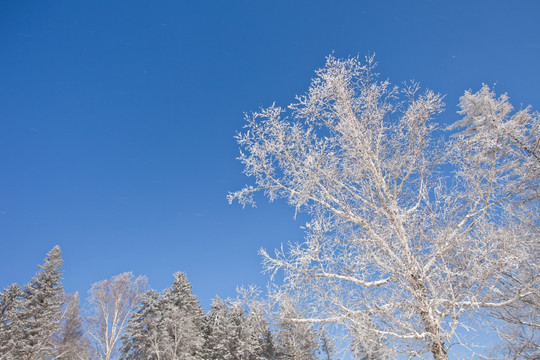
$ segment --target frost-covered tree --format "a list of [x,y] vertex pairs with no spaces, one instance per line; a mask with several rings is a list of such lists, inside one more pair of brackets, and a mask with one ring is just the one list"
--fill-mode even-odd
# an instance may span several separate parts
[[121,359],[156,359],[193,360],[204,359],[205,329],[205,321],[204,314],[185,274],[179,272],[174,275],[174,283],[161,294],[151,290],[144,295],[139,305],[131,315],[123,338],[123,345],[121,349]]
[[319,330],[319,337],[320,351],[322,355],[322,359],[327,360],[331,360],[335,352],[335,346],[333,341],[326,330],[326,329],[323,328]]
[[232,333],[229,334],[231,340],[230,355],[233,355],[227,359],[239,360],[244,359],[258,359],[259,355],[262,351],[261,342],[262,333],[255,318],[251,316],[242,306],[241,302],[235,301],[230,304],[229,312],[228,316],[231,327]]
[[164,291],[160,304],[161,317],[159,326],[160,328],[160,350],[164,359],[187,360],[195,360],[204,359],[203,348],[205,342],[204,335],[204,312],[201,307],[196,296],[192,292],[192,288],[185,274],[181,272],[174,273],[175,280],[172,286]]
[[507,307],[499,309],[494,309],[490,314],[495,321],[491,323],[503,342],[494,349],[494,353],[499,355],[495,358],[516,359],[526,359],[531,360],[536,359],[540,359],[540,296],[536,295],[522,300],[525,304],[518,302]]
[[159,360],[163,359],[160,343],[161,337],[159,330],[162,319],[162,313],[160,309],[160,294],[154,290],[149,290],[142,298],[140,303],[130,317],[125,331],[122,337],[121,359],[130,360]]
[[43,264],[38,266],[39,270],[30,282],[22,290],[16,283],[4,291],[0,297],[0,313],[2,317],[0,332],[0,359],[48,359],[53,355],[55,346],[53,336],[59,328],[62,315],[61,310],[63,303],[63,287],[61,283],[62,271],[61,249],[56,245],[47,255]]
[[39,270],[33,278],[22,290],[22,294],[17,294],[17,289],[12,287],[8,296],[12,302],[7,309],[13,317],[9,320],[8,331],[16,338],[11,339],[12,348],[5,359],[49,359],[54,353],[54,341],[53,336],[59,328],[61,317],[61,310],[63,303],[63,287],[61,283],[62,269],[61,249],[56,245],[46,256],[43,265],[39,265]]
[[206,357],[210,359],[223,360],[275,359],[270,329],[261,308],[257,303],[253,302],[248,303],[243,300],[225,301],[216,296],[212,303],[212,307],[207,315],[207,335],[205,348],[207,352]]
[[[505,93],[499,97],[485,84],[476,94],[468,90],[460,100],[460,114],[465,116],[449,128],[461,130],[455,135],[456,140],[452,145],[454,149],[454,162],[457,166],[457,177],[475,191],[482,190],[476,196],[476,200],[481,199],[488,202],[486,211],[508,200],[511,204],[518,201],[535,203],[540,197],[540,127],[539,114],[527,107],[512,114],[513,107],[509,102],[509,98]],[[517,217],[519,221],[538,221],[537,217],[531,219],[513,209],[502,208]],[[531,210],[528,206],[516,210]],[[533,226],[538,224],[533,222]]]
[[20,320],[20,308],[22,301],[22,289],[16,284],[12,284],[10,287],[5,289],[0,295],[0,314],[1,318],[0,327],[0,360],[16,359],[15,352],[19,346],[19,342],[22,338],[22,323]]
[[265,270],[272,272],[284,270],[283,290],[299,303],[310,321],[339,323],[356,342],[367,346],[383,341],[392,357],[400,353],[421,357],[430,352],[434,359],[447,359],[450,345],[469,342],[465,328],[480,327],[493,310],[517,306],[526,307],[527,300],[538,294],[539,254],[539,115],[526,108],[514,113],[506,95],[498,98],[486,85],[477,93],[467,92],[460,101],[462,119],[446,133],[438,130],[433,118],[444,109],[441,96],[431,91],[421,93],[415,83],[399,88],[377,79],[372,57],[364,65],[356,58],[341,60],[330,56],[311,84],[309,92],[289,107],[290,115],[285,116],[286,110],[274,105],[247,117],[246,129],[238,137],[245,174],[254,178],[254,184],[229,195],[230,202],[236,199],[242,204],[253,204],[253,195],[261,190],[272,200],[284,197],[297,212],[304,211],[309,217],[305,242],[278,251],[272,256],[263,250]]
[[276,348],[277,359],[282,360],[316,360],[319,347],[317,333],[312,324],[306,321],[304,317],[297,308],[290,298],[285,297],[280,303],[276,325],[277,329],[274,335],[274,344]]
[[265,310],[264,305],[259,299],[252,299],[248,301],[244,300],[244,306],[247,310],[248,314],[246,321],[246,328],[249,330],[245,333],[253,340],[249,342],[253,344],[250,353],[253,359],[264,360],[271,360],[276,359],[276,351],[273,336],[270,329],[270,326],[264,311]]
[[236,347],[237,342],[236,339],[232,337],[233,331],[232,325],[228,318],[229,309],[228,304],[217,296],[212,301],[211,309],[206,316],[207,331],[205,347],[206,355],[209,359],[224,359],[228,360],[233,358],[230,349]]
[[54,359],[63,360],[86,360],[90,359],[89,346],[89,342],[84,330],[80,314],[79,295],[76,293],[72,295],[65,295],[64,306],[60,327],[54,337]]
[[116,352],[120,338],[127,324],[127,321],[132,310],[139,302],[147,287],[147,281],[146,277],[142,276],[135,278],[132,273],[122,273],[110,279],[101,281],[93,284],[89,294],[89,314],[86,318],[86,325],[88,334],[91,338],[95,357],[102,360],[110,360]]

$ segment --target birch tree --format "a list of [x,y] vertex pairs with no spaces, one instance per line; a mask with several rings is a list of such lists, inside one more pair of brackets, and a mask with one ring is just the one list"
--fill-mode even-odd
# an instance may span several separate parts
[[442,96],[432,91],[422,91],[413,83],[398,88],[378,79],[372,57],[361,63],[357,58],[339,59],[330,56],[312,81],[309,91],[286,109],[273,105],[246,117],[245,130],[237,135],[245,174],[253,178],[253,184],[229,195],[229,201],[237,200],[243,205],[254,204],[254,193],[263,192],[270,200],[285,199],[298,212],[305,212],[309,218],[304,242],[279,249],[272,255],[262,249],[264,268],[272,274],[283,270],[284,280],[280,291],[300,303],[310,322],[332,322],[341,325],[354,341],[366,345],[384,342],[392,356],[447,358],[450,345],[469,342],[464,329],[480,328],[493,310],[526,305],[538,292],[539,237],[538,233],[539,163],[539,115],[526,108],[514,113],[506,95],[498,97],[485,85],[479,92],[466,92],[460,103],[462,119],[445,132],[433,120],[443,109]]
[[137,305],[147,288],[147,281],[146,277],[142,276],[135,278],[132,273],[122,273],[110,279],[101,281],[94,284],[89,292],[90,296],[88,300],[90,307],[90,313],[86,319],[87,331],[92,340],[95,356],[101,360],[110,360],[116,352],[120,338],[126,326],[130,314],[133,308]]
[[78,293],[71,295],[65,294],[64,307],[59,329],[54,337],[54,354],[53,359],[64,360],[90,360],[89,347],[89,343],[82,325],[82,320],[80,314],[79,297]]

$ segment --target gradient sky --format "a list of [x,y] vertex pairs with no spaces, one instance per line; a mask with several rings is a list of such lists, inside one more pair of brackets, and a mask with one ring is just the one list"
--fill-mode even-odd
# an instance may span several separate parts
[[540,1],[114,1],[3,1],[0,12],[0,289],[14,282],[25,284],[33,275],[47,252],[57,243],[63,248],[65,289],[85,296],[92,283],[126,271],[147,275],[153,288],[160,291],[171,285],[174,271],[185,271],[205,309],[215,295],[234,296],[237,285],[255,284],[264,287],[269,278],[262,273],[258,248],[272,249],[287,241],[302,241],[302,217],[293,220],[294,211],[283,202],[270,203],[260,196],[257,209],[227,204],[226,195],[251,181],[243,175],[234,134],[243,127],[243,114],[271,104],[286,105],[308,89],[309,81],[330,53],[343,57],[376,53],[381,75],[396,84],[414,78],[424,86],[446,94],[447,111],[439,118],[445,122],[457,120],[457,101],[466,89],[478,90],[483,82],[493,86],[498,93],[508,92],[513,103],[540,109]]

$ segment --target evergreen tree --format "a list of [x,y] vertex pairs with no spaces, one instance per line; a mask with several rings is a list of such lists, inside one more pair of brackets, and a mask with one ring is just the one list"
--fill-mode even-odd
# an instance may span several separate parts
[[229,336],[229,359],[233,360],[237,360],[245,358],[249,358],[253,345],[252,340],[249,336],[251,331],[247,327],[245,313],[239,303],[232,303],[228,312],[228,318],[230,331]]
[[128,325],[122,337],[121,359],[128,360],[155,360],[162,359],[160,348],[160,342],[159,323],[162,319],[161,312],[159,308],[160,302],[160,297],[159,293],[153,290],[149,290],[142,298],[141,303],[131,315],[128,322]]
[[216,296],[212,304],[212,307],[207,316],[208,331],[207,332],[207,342],[205,347],[207,350],[207,358],[222,360],[263,359],[273,359],[273,349],[268,324],[258,308],[250,308],[249,312],[244,309],[239,301],[228,303]]
[[204,314],[185,274],[179,272],[174,275],[175,280],[172,286],[164,291],[163,296],[152,290],[144,295],[140,304],[130,316],[126,330],[122,338],[121,359],[169,360],[200,360],[205,359],[204,347],[205,343],[205,319]]
[[16,284],[12,284],[9,288],[5,289],[0,295],[0,359],[4,360],[11,359],[15,359],[15,353],[18,347],[18,342],[22,337],[22,329],[19,310],[22,303],[22,289]]
[[269,325],[263,312],[261,305],[257,302],[252,302],[249,307],[249,311],[246,320],[246,324],[244,327],[244,332],[250,340],[251,347],[248,358],[251,359],[260,359],[271,360],[275,359],[275,351],[271,332],[270,331]]
[[266,328],[263,333],[262,336],[262,359],[269,360],[273,360],[277,359],[277,353],[274,344],[273,336],[268,325],[268,323],[266,323]]
[[297,308],[291,299],[286,298],[281,302],[278,316],[277,329],[274,339],[276,344],[277,358],[281,360],[313,360],[317,359],[318,345],[316,332],[311,323],[301,321],[304,317]]
[[62,266],[61,251],[59,246],[55,246],[48,254],[35,276],[23,289],[21,308],[19,315],[21,327],[21,337],[16,347],[15,354],[15,358],[32,360],[49,358],[53,353],[54,348],[53,335],[59,328],[61,317],[61,310],[63,303],[63,287],[60,281],[62,274]]
[[211,308],[206,317],[207,319],[207,332],[205,348],[206,357],[210,359],[220,359],[227,360],[230,358],[229,354],[230,350],[229,349],[231,341],[229,338],[232,331],[230,328],[230,323],[228,317],[228,306],[225,301],[221,300],[217,295],[212,302]]
[[164,291],[160,305],[161,313],[161,320],[159,324],[160,332],[160,349],[163,355],[163,359],[192,360],[204,359],[203,353],[204,339],[204,313],[196,297],[192,292],[191,285],[184,273],[179,272],[174,274],[175,280],[172,286]]

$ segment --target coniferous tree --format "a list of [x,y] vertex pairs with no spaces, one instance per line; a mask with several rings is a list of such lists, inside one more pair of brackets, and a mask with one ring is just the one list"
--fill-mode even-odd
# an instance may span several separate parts
[[246,334],[252,340],[248,343],[252,344],[250,352],[250,359],[260,359],[271,360],[275,359],[275,352],[272,335],[270,331],[269,324],[263,312],[263,309],[261,304],[257,302],[252,302],[249,306],[249,311],[246,320],[246,324],[245,328],[247,329]]
[[160,307],[160,294],[154,290],[149,290],[142,298],[140,304],[130,316],[127,327],[122,338],[121,359],[128,360],[158,360],[163,358],[160,348],[160,341],[159,324],[162,318]]
[[266,328],[263,332],[262,337],[262,358],[266,360],[273,360],[277,359],[277,352],[275,347],[272,333],[269,327],[268,322],[266,322]]
[[160,305],[161,313],[161,320],[159,324],[160,330],[160,349],[163,355],[163,359],[194,360],[204,359],[203,353],[204,339],[204,313],[196,297],[192,292],[192,287],[184,273],[178,272],[174,274],[175,280],[172,286],[164,291]]
[[277,358],[281,360],[313,360],[317,359],[318,345],[317,338],[317,334],[311,323],[300,321],[303,316],[290,298],[286,298],[281,301],[278,317],[277,328],[274,338],[277,351]]
[[228,314],[228,318],[230,325],[230,352],[229,354],[231,359],[238,360],[249,356],[253,351],[253,339],[249,336],[251,332],[247,325],[246,317],[243,308],[237,303],[232,303],[229,308]]
[[61,251],[59,246],[55,246],[47,255],[44,261],[44,264],[39,266],[40,270],[36,274],[34,278],[24,287],[22,297],[20,312],[18,317],[20,322],[21,337],[15,349],[15,358],[32,360],[39,359],[46,359],[52,356],[54,349],[53,335],[59,328],[61,317],[61,310],[63,303],[63,287],[60,281],[62,274],[62,266]]
[[229,302],[221,300],[217,295],[212,304],[212,307],[207,316],[207,341],[205,347],[207,351],[207,358],[222,360],[263,359],[273,359],[274,357],[270,330],[268,324],[259,308],[254,305],[250,306],[248,310],[244,309],[242,302],[238,301]]
[[206,354],[204,350],[205,342],[205,321],[204,312],[200,306],[198,301],[185,274],[179,272],[174,274],[175,280],[172,286],[164,291],[162,295],[152,290],[146,293],[137,309],[131,314],[127,328],[122,338],[123,342],[121,359],[131,359],[159,360],[163,359],[188,360],[200,360],[205,359]]
[[231,341],[229,335],[233,332],[230,328],[230,323],[228,317],[228,306],[225,301],[216,296],[212,303],[211,308],[206,317],[207,331],[205,349],[206,357],[210,359],[229,359],[230,345]]
[[1,318],[0,325],[0,360],[15,359],[15,353],[18,347],[19,347],[17,342],[22,338],[22,329],[19,312],[22,301],[22,291],[18,284],[12,284],[9,288],[5,289],[0,295],[0,314]]

